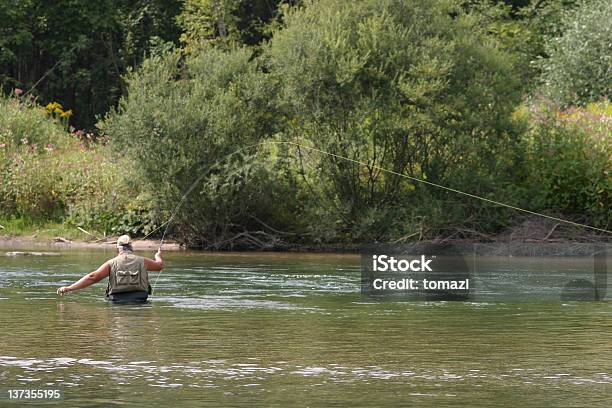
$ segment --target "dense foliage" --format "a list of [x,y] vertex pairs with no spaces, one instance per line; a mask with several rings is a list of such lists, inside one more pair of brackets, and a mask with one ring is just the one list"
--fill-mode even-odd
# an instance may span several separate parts
[[546,211],[551,209],[583,222],[590,222],[605,228],[609,226],[612,216],[612,128],[612,104],[591,104],[584,109],[574,108],[560,111],[540,106],[530,113],[531,130],[527,132],[524,138],[528,160],[526,164],[527,175],[525,185],[529,186],[530,206]]
[[71,122],[75,127],[92,129],[98,115],[102,115],[117,102],[126,89],[121,78],[129,68],[137,67],[148,54],[150,49],[166,41],[177,42],[180,33],[174,18],[180,11],[181,0],[140,0],[136,1],[116,0],[103,0],[99,1],[77,0],[54,2],[39,0],[2,0],[0,5],[0,85],[6,93],[16,87],[31,92],[44,104],[56,101],[75,112]]
[[[116,150],[132,158],[132,171],[141,186],[154,194],[157,206],[167,219],[182,195],[202,173],[209,175],[184,205],[176,220],[184,235],[202,235],[194,238],[215,241],[225,238],[225,231],[234,223],[250,214],[253,197],[268,201],[272,200],[262,194],[268,187],[261,163],[249,161],[241,155],[235,155],[215,165],[223,157],[242,147],[256,143],[272,133],[274,120],[273,89],[255,62],[251,62],[251,52],[244,47],[228,52],[212,47],[205,47],[198,53],[182,60],[179,53],[173,52],[152,58],[145,63],[140,71],[127,79],[131,90],[129,98],[123,100],[118,111],[112,114],[100,126],[105,133],[112,136]],[[243,152],[250,156],[255,150]]]
[[187,50],[198,47],[203,42],[220,46],[227,46],[233,44],[256,45],[271,36],[272,30],[281,18],[281,6],[298,4],[300,0],[185,0],[183,9],[176,19],[183,30],[181,41]]
[[11,98],[0,98],[0,214],[5,218],[26,218],[36,221],[48,220],[67,221],[73,225],[95,230],[101,234],[128,231],[135,234],[145,233],[153,227],[147,203],[126,185],[124,175],[121,170],[123,159],[112,154],[109,148],[101,144],[88,148],[88,139],[91,135],[67,132],[64,120],[55,117],[54,113],[37,106],[27,99]]
[[[399,2],[389,1],[356,2],[328,1],[310,5],[286,15],[286,27],[273,38],[269,46],[270,70],[281,85],[280,105],[287,116],[283,130],[283,138],[299,138],[322,150],[364,162],[367,166],[316,156],[317,183],[326,187],[324,193],[328,200],[325,219],[334,221],[348,231],[350,240],[378,239],[393,234],[405,235],[413,229],[414,220],[420,215],[431,229],[476,211],[479,203],[469,202],[398,177],[377,171],[375,167],[385,167],[395,172],[463,189],[479,186],[479,193],[495,193],[497,183],[503,183],[509,173],[508,162],[512,160],[516,134],[510,120],[512,111],[520,99],[518,80],[512,70],[512,57],[502,53],[493,40],[484,41],[476,19],[468,15],[451,16],[453,5],[440,2],[434,6],[428,1]],[[319,204],[311,203],[320,217]]]
[[586,1],[575,12],[567,14],[562,22],[565,27],[561,36],[549,38],[546,49],[550,57],[542,61],[544,71],[545,91],[551,100],[563,106],[582,105],[603,99],[611,100],[612,96],[612,24],[612,2],[605,0]]
[[494,233],[517,223],[516,212],[417,182],[423,179],[491,199],[610,229],[612,217],[612,146],[609,78],[611,57],[609,19],[612,8],[604,1],[374,0],[349,1],[210,0],[70,2],[61,7],[31,0],[0,4],[0,18],[11,23],[0,29],[0,80],[7,95],[0,100],[0,217],[54,219],[102,233],[125,231],[144,235],[174,216],[170,234],[186,243],[212,248],[266,248],[299,245],[335,245]]

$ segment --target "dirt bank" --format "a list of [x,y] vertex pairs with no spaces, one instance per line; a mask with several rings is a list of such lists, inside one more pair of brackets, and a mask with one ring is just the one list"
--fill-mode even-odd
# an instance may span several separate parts
[[[46,248],[51,249],[55,248],[60,249],[76,248],[83,249],[115,249],[116,238],[109,238],[106,240],[88,241],[76,240],[70,240],[59,237],[51,239],[44,239],[25,236],[0,236],[0,248]],[[144,240],[134,239],[133,246],[135,250],[155,250],[159,248],[160,240]],[[163,246],[163,250],[183,250],[182,246],[175,242],[165,242]]]
[[[602,245],[612,245],[612,235],[570,225],[538,217],[526,217],[497,233],[488,234],[460,227],[450,227],[434,239],[419,239],[412,234],[404,239],[395,240],[394,244],[408,244],[416,242],[451,243],[460,247],[481,243],[481,248],[489,248],[490,255],[505,253],[511,248],[534,252],[529,248],[548,248],[540,255],[546,255],[550,251],[557,253],[557,248],[564,248],[562,252],[567,252],[569,247],[573,248],[569,253],[580,254],[595,244]],[[45,248],[52,249],[88,248],[93,249],[114,249],[117,237],[110,237],[103,240],[69,240],[62,237],[44,238],[30,235],[26,236],[0,235],[0,248],[23,249]],[[307,243],[284,243],[282,237],[275,237],[272,245],[256,246],[238,243],[220,248],[226,250],[244,251],[307,252],[330,252],[359,253],[365,244],[354,243],[312,245]],[[160,242],[156,239],[143,240],[135,238],[133,244],[135,250],[157,250]],[[181,250],[187,248],[175,242],[164,242],[163,250]],[[219,248],[200,248],[206,250],[218,251]]]

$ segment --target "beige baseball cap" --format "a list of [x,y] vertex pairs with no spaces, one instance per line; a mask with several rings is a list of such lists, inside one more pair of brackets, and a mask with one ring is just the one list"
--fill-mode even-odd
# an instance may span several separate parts
[[117,240],[117,247],[131,244],[131,239],[129,235],[121,235]]

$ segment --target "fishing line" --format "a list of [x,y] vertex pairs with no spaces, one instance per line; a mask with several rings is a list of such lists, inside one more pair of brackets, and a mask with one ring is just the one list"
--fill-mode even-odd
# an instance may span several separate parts
[[[383,167],[366,163],[355,159],[329,152],[316,148],[303,145],[299,143],[288,141],[265,141],[246,146],[235,151],[223,157],[212,165],[194,181],[188,190],[184,193],[179,202],[174,208],[168,221],[149,234],[147,236],[160,229],[165,224],[166,226],[160,241],[159,251],[162,248],[166,234],[173,219],[187,197],[205,176],[216,166],[232,156],[246,150],[268,144],[277,145],[290,145],[353,163],[400,177],[413,181],[486,202],[503,207],[567,224],[609,234],[612,234],[612,231],[552,216],[523,208],[470,193],[425,180],[387,169]],[[154,292],[158,280],[162,270],[157,275],[153,288]]]

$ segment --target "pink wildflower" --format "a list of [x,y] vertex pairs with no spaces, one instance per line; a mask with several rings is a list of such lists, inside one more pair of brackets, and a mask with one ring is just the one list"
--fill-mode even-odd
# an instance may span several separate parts
[[23,90],[19,88],[15,88],[14,90],[14,94],[17,96],[19,96],[24,92]]

